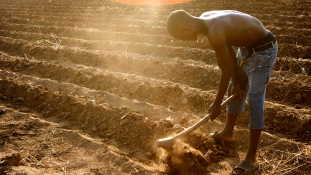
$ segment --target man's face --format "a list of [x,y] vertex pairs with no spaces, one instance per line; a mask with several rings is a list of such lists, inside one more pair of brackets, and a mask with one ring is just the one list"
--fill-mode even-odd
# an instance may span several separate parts
[[184,29],[181,31],[178,39],[185,40],[183,41],[188,40],[197,40],[197,33],[195,31],[194,27],[191,26],[189,27],[182,28]]

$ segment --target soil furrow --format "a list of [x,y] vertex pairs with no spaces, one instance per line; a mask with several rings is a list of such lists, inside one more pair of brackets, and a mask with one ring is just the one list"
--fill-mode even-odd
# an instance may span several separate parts
[[[27,12],[16,14],[8,20],[16,23],[17,21],[30,23],[45,22],[55,23],[56,20],[60,24],[73,24],[72,21],[76,21],[76,25],[83,24],[93,25],[94,24],[111,22],[111,18],[109,18],[109,14],[99,14],[95,12],[88,13],[80,18],[77,18],[77,15],[72,15],[71,13],[59,14],[53,17],[53,12],[51,15],[41,14],[36,13],[31,15],[27,10]],[[309,14],[292,15],[280,15],[262,14],[248,13],[251,15],[256,17],[261,20],[264,24],[272,24],[270,23],[280,24],[282,20],[283,27],[285,23],[286,24],[291,27],[304,28],[308,28],[309,24],[305,22],[307,22],[310,18]],[[161,18],[160,20],[155,21],[151,19],[151,15],[148,15],[140,19],[123,18],[126,16],[119,16],[119,19],[114,19],[114,21],[118,23],[121,22],[127,25],[136,25],[159,26],[164,26],[166,22],[167,11]],[[0,13],[4,15],[9,17],[8,12],[4,12]]]
[[[10,162],[15,166],[1,167],[0,172],[6,174],[6,172],[18,174],[22,172],[24,174],[41,174],[40,172],[51,174],[63,174],[64,170],[68,174],[83,174],[100,173],[104,175],[129,173],[134,174],[155,174],[159,175],[164,173],[159,172],[159,167],[152,167],[138,163],[129,158],[121,151],[110,148],[106,141],[90,137],[84,133],[79,131],[66,129],[62,126],[64,122],[58,123],[52,120],[41,119],[41,114],[28,108],[24,108],[19,111],[15,110],[11,104],[7,104],[3,101],[0,101],[1,109],[7,112],[0,117],[1,139],[5,143],[0,145],[2,150],[10,149],[9,154],[6,155],[5,160],[14,160],[14,156],[20,159],[15,159],[14,163]],[[91,149],[97,152],[96,153],[88,151]]]
[[[105,48],[106,51],[125,51],[131,53],[138,53],[142,55],[155,56],[159,57],[172,58],[178,57],[182,59],[188,60],[188,59],[207,62],[207,64],[211,64],[215,63],[215,60],[209,58],[213,58],[214,53],[212,50],[206,49],[205,50],[193,48],[177,47],[163,45],[144,43],[133,42],[111,41],[108,40],[104,41],[89,41],[81,42],[76,40],[72,40],[69,42],[77,43],[83,46],[91,47],[94,46],[96,50]],[[32,44],[34,44],[34,41],[32,41]],[[43,39],[39,39],[39,41],[41,40]],[[40,42],[37,44],[41,44]],[[79,50],[78,47],[77,50]]]
[[296,74],[299,74],[311,76],[311,63],[310,59],[299,59],[287,57],[278,57],[274,67],[275,72],[276,71],[289,71]]
[[[6,101],[35,110],[42,114],[46,120],[52,119],[58,123],[63,121],[63,127],[70,129],[78,129],[85,133],[95,137],[100,137],[102,141],[106,142],[119,149],[119,153],[134,161],[143,162],[147,166],[156,166],[157,162],[156,151],[153,146],[156,139],[160,137],[164,137],[168,132],[174,132],[173,125],[170,120],[163,120],[159,122],[151,121],[145,116],[131,112],[123,108],[112,108],[108,106],[97,105],[92,102],[81,99],[65,93],[54,91],[46,87],[29,85],[10,78],[0,78],[1,97],[5,97]],[[220,147],[213,146],[214,142],[209,138],[194,133],[189,135],[189,144],[194,147],[205,153],[209,150],[213,151],[210,159],[205,162],[199,162],[206,166],[206,163],[215,162],[225,154],[226,150]],[[196,161],[201,156],[197,155],[199,157],[192,157],[191,161]],[[194,167],[203,166],[197,163]],[[200,153],[202,158],[204,153]]]
[[[10,20],[15,21],[19,21],[19,20],[23,21],[27,20],[28,23],[38,22],[40,23],[49,22],[53,22],[54,24],[57,20],[58,25],[59,24],[67,23],[67,25],[73,24],[72,21],[75,21],[79,27],[79,23],[83,25],[88,24],[88,26],[98,23],[110,23],[111,21],[110,15],[108,14],[99,14],[97,9],[97,11],[85,13],[86,14],[77,19],[77,15],[73,15],[70,13],[60,14],[59,12],[57,16],[53,16],[53,14],[47,15],[44,13],[40,14],[36,13],[34,14],[30,14],[29,11],[25,12],[19,12],[19,14],[15,14]],[[247,11],[245,12],[262,20],[265,25],[274,24],[282,24],[283,27],[285,23],[289,27],[305,28],[309,28],[309,24],[306,22],[310,20],[310,14],[289,15],[289,14],[284,15],[272,14],[274,15],[268,14],[262,14],[250,13]],[[152,20],[152,15],[148,15],[141,17],[142,15],[136,16],[140,19],[125,18],[125,16],[121,12],[117,19],[114,19],[115,22],[124,24],[129,25],[144,25],[151,26],[156,25],[164,26],[166,22],[166,17],[170,11],[163,13],[163,16],[158,16],[162,19],[156,21]],[[9,17],[8,12],[4,11],[0,14],[2,14]],[[207,9],[201,10],[206,11]]]
[[[176,40],[166,35],[160,35],[140,33],[142,31],[134,33],[124,32],[117,32],[109,28],[108,29],[100,30],[82,28],[79,30],[73,30],[73,28],[64,27],[60,26],[55,26],[52,33],[50,26],[37,26],[32,24],[28,26],[23,26],[19,27],[11,23],[5,22],[0,29],[20,32],[21,30],[26,31],[32,33],[38,30],[43,33],[50,35],[49,34],[54,33],[58,39],[61,35],[61,38],[68,37],[74,37],[78,39],[95,40],[102,40],[121,41],[130,42],[134,40],[140,40],[140,42],[155,44],[174,46],[181,47],[188,47],[204,49],[211,48],[206,38],[199,38],[198,42],[185,42],[178,40]],[[272,27],[272,31],[274,32],[279,43],[294,44],[295,46],[303,48],[304,46],[308,46],[311,41],[311,37],[307,34],[311,31],[302,32],[302,30],[299,35],[294,35],[288,31],[284,31],[283,34],[278,34],[280,32],[275,32]],[[285,55],[281,51],[280,56]],[[282,45],[280,45],[280,49],[282,50]],[[56,25],[54,23],[50,25]],[[289,34],[284,34],[286,32]],[[307,57],[306,55],[302,57]],[[305,52],[308,53],[308,51]]]
[[196,87],[204,89],[208,89],[216,82],[216,78],[219,77],[219,73],[218,69],[204,63],[192,61],[184,61],[177,59],[164,60],[156,57],[142,57],[138,55],[134,55],[129,53],[119,52],[99,52],[93,52],[81,49],[65,47],[61,46],[57,47],[57,46],[48,44],[38,45],[20,40],[16,40],[13,42],[8,38],[3,38],[1,47],[14,55],[25,56],[25,54],[31,57],[35,57],[46,60],[58,60],[69,61],[76,64],[80,64],[88,66],[93,66],[104,70],[106,69],[129,73],[139,74],[144,76],[165,79],[175,82],[187,84],[192,87]]
[[[111,79],[108,81],[103,77],[96,79],[96,75],[87,75],[90,81],[82,80],[85,72],[81,73],[80,72],[70,73],[75,71],[67,68],[66,73],[61,73],[60,65],[54,66],[48,63],[46,68],[44,62],[38,62],[39,67],[34,64],[29,64],[29,61],[25,60],[24,63],[20,60],[16,60],[14,61],[3,61],[2,64],[7,68],[13,67],[15,71],[28,74],[33,70],[33,75],[39,75],[46,78],[55,78],[54,74],[68,75],[64,79],[56,77],[58,82],[59,81],[63,80],[94,89],[109,91],[113,93],[120,94],[125,97],[130,98],[134,98],[140,100],[149,101],[151,103],[165,106],[173,110],[190,110],[196,113],[206,113],[206,109],[214,97],[214,94],[208,94],[202,95],[202,92],[195,92],[188,89],[184,90],[176,91],[177,86],[168,84],[165,86],[156,86],[151,82],[146,84],[126,85],[126,78],[117,82],[118,86],[113,85],[118,80]],[[292,107],[287,106],[285,110],[283,105],[267,105],[266,116],[270,116],[267,119],[267,127],[280,128],[279,126],[283,126],[281,121],[277,124],[273,122],[287,113],[286,110],[290,108],[294,110],[296,114],[301,113],[297,117],[290,120],[297,120],[296,124],[305,126],[309,123],[304,124],[304,120],[300,120],[300,117],[308,116],[310,111],[308,110],[309,106],[307,105],[305,110],[301,108],[305,108],[303,104],[309,104],[308,98],[307,98],[311,91],[309,87],[304,85],[299,86],[298,83],[293,83],[293,86],[287,86],[292,83],[281,82],[275,79],[268,87],[267,93],[273,98],[277,95],[282,97],[281,92],[289,89],[287,96],[288,102],[299,103],[301,107],[297,109],[296,104]],[[291,134],[296,133],[306,135],[307,128],[303,126],[303,131],[299,130],[290,131]],[[107,102],[101,99],[103,95],[95,97],[95,104],[101,104]],[[293,94],[296,94],[297,92],[301,92],[301,101],[297,102],[297,97],[292,98]],[[148,96],[148,93],[155,95],[160,88],[161,96]],[[247,115],[248,109],[245,110],[243,119],[247,122]],[[271,108],[281,111],[280,113],[271,112]],[[131,93],[123,93],[128,92],[127,89],[136,89]],[[100,84],[109,84],[109,86],[105,85],[104,90]],[[272,89],[277,83],[279,87]],[[310,81],[308,77],[305,77],[306,81]],[[27,67],[31,67],[31,70],[27,70]],[[284,130],[288,133],[288,127]],[[283,111],[285,111],[283,114],[279,114]],[[169,91],[173,88],[176,90]],[[98,86],[95,82],[99,82]],[[285,128],[277,129],[275,130],[280,130]],[[110,89],[115,90],[115,91],[108,90]],[[275,120],[268,120],[274,118]],[[290,125],[283,125],[287,127]],[[72,78],[69,77],[73,74]],[[283,121],[287,123],[287,120]],[[278,94],[275,90],[279,92]],[[26,68],[26,70],[22,69]]]
[[[199,58],[205,61],[208,61],[208,57],[204,57],[205,51],[212,52],[207,40],[203,38],[199,39],[197,43],[193,42],[185,42],[177,41],[166,36],[166,30],[163,34],[158,34],[155,31],[152,36],[148,34],[147,36],[140,32],[144,31],[140,27],[133,31],[131,26],[127,33],[121,32],[125,30],[125,29],[119,30],[119,33],[114,34],[109,26],[109,31],[102,31],[97,29],[85,28],[81,28],[79,29],[70,27],[48,26],[47,27],[38,25],[26,25],[3,23],[0,29],[3,30],[9,30],[44,33],[50,35],[52,33],[59,38],[62,36],[69,37],[76,37],[87,40],[104,40],[104,41],[89,43],[91,44],[82,43],[83,46],[87,46],[89,48],[99,49],[113,47],[100,44],[108,39],[111,43],[116,40],[120,46],[113,48],[123,50],[128,49],[128,51],[142,54],[146,54],[137,50],[137,48],[145,47],[146,51],[151,46],[153,51],[152,54],[169,53],[182,53],[180,54],[172,55],[169,57],[188,57],[188,52],[178,51],[173,47],[186,47],[188,51],[190,49],[195,50],[200,49],[196,53],[195,58]],[[287,30],[289,34],[284,35],[282,34],[278,34],[280,29],[274,30],[269,27],[267,28],[271,30],[276,34],[276,37],[279,41],[279,56],[284,56],[302,58],[309,58],[311,50],[309,45],[310,41],[309,31],[302,32],[298,35],[294,35]],[[145,45],[137,46],[139,44],[130,41],[137,41],[139,40],[146,43]],[[128,32],[132,32],[137,33],[134,35],[127,35]],[[146,45],[151,45],[147,48]],[[157,46],[162,47],[162,48],[155,47]],[[160,49],[160,52],[156,51]],[[201,51],[204,54],[200,54]],[[76,43],[79,45],[80,42]]]
[[[55,25],[61,27],[71,27],[86,28],[84,27],[93,28],[99,30],[108,30],[113,31],[124,32],[126,27],[126,32],[137,32],[151,35],[156,34],[168,35],[165,27],[166,23],[164,20],[160,25],[147,22],[144,23],[137,19],[131,19],[138,22],[137,24],[130,21],[127,24],[126,21],[120,21],[119,24],[113,24],[111,20],[106,22],[103,21],[104,19],[98,22],[90,22],[90,20],[81,21],[79,22],[73,19],[72,20],[66,19],[69,21],[65,21],[64,17],[59,16],[57,20],[50,19],[52,20],[45,19],[41,16],[38,17],[41,18],[37,20],[21,18],[23,19],[18,19],[18,17],[14,17],[2,18],[1,21],[14,24],[30,24],[46,26],[51,26]],[[272,31],[276,34],[291,34],[295,31],[305,31],[303,30],[309,31],[310,26],[306,22],[297,23],[297,21],[293,24],[292,22],[287,22],[288,26],[283,24],[286,24],[286,22],[280,20],[276,21],[267,21],[263,20],[268,29]],[[295,28],[295,25],[307,25],[306,27]]]
[[[167,118],[169,116],[173,117],[175,121],[179,121],[182,117],[199,118],[190,113],[186,113],[181,111],[174,112],[164,107],[150,104],[143,101],[132,100],[124,98],[118,95],[112,94],[105,91],[99,90],[90,89],[86,87],[78,86],[74,84],[66,82],[61,82],[59,79],[53,80],[45,78],[40,78],[33,74],[28,75],[26,74],[20,74],[20,70],[16,72],[6,71],[11,69],[6,69],[4,70],[0,70],[0,77],[14,78],[14,79],[29,85],[32,85],[46,87],[54,91],[59,91],[66,94],[69,94],[78,98],[87,100],[92,102],[98,105],[108,105],[114,108],[126,108],[130,111],[140,114],[150,118],[150,120],[158,121],[158,120]],[[60,70],[59,73],[63,73]],[[29,74],[31,72],[25,72]]]
[[162,35],[150,35],[138,33],[134,34],[125,32],[103,31],[92,31],[85,29],[82,31],[75,31],[71,28],[63,29],[61,33],[56,29],[56,32],[52,32],[47,29],[40,27],[40,34],[36,31],[39,27],[27,28],[23,28],[24,33],[16,27],[9,27],[6,29],[5,25],[2,25],[1,36],[7,37],[11,37],[17,39],[39,40],[48,38],[54,42],[57,38],[57,42],[61,41],[62,45],[76,46],[83,47],[90,49],[105,49],[105,47],[98,47],[98,40],[102,40],[99,42],[105,42],[108,40],[111,42],[126,42],[131,43],[135,40],[139,40],[143,43],[162,45],[178,47],[193,48],[199,49],[210,50],[211,47],[204,38],[200,37],[198,42],[184,42],[173,39],[170,37]]
[[[63,6],[66,8],[56,8],[61,5],[54,2],[49,5],[46,4],[42,5],[38,4],[34,5],[29,5],[17,8],[20,5],[10,5],[13,6],[9,9],[35,9],[39,12],[44,13],[46,9],[53,13],[61,11],[61,12],[65,13],[69,11],[72,13],[79,13],[79,11],[83,10],[86,12],[92,13],[96,12],[100,9],[106,9],[102,11],[104,12],[114,10],[125,12],[136,12],[135,8],[140,8],[138,7],[125,5],[113,3],[107,3],[107,1],[100,3],[100,1],[96,7],[94,4],[87,3],[83,5],[89,7],[85,9],[74,9],[77,7],[69,8],[73,5],[69,3]],[[183,8],[194,11],[196,10],[200,11],[208,9],[229,9],[233,8],[239,10],[245,10],[249,13],[258,13],[261,9],[262,3],[254,2],[242,2],[244,1],[236,2],[230,2],[226,1],[226,3],[220,2],[211,2],[207,6],[205,2],[200,2],[197,1],[188,3],[175,5],[175,8]],[[300,4],[292,2],[276,2],[280,5],[275,7],[275,2],[265,2],[267,5],[265,9],[268,14],[274,11],[278,11],[279,14],[283,14],[285,15],[289,13],[294,13],[304,11],[308,12],[309,8],[307,1]],[[168,6],[165,8],[161,8],[157,10],[162,12],[168,9],[172,9],[172,6]],[[292,10],[286,13],[285,14],[286,9]],[[146,11],[142,11],[141,10],[142,14],[146,14]],[[144,8],[148,8],[148,6],[141,6]],[[110,8],[101,8],[106,6]],[[248,8],[251,4],[252,8]],[[119,7],[114,7],[117,5]]]
[[98,90],[101,90],[120,95],[129,99],[136,99],[140,101],[145,101],[154,104],[168,107],[172,110],[186,110],[201,111],[206,109],[206,105],[211,103],[211,94],[201,92],[197,89],[186,87],[170,82],[163,82],[155,80],[154,81],[141,78],[134,75],[130,76],[125,74],[121,74],[100,72],[93,70],[93,72],[87,71],[78,71],[73,68],[63,67],[59,64],[53,64],[46,62],[37,62],[18,59],[14,61],[10,59],[6,60],[1,59],[3,68],[11,69],[17,72],[40,76],[40,77],[56,79],[60,81],[68,82]]

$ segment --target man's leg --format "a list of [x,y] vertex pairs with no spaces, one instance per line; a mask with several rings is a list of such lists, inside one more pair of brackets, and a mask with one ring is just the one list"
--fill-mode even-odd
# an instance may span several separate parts
[[238,114],[233,114],[227,113],[226,117],[226,121],[225,126],[222,131],[216,134],[213,135],[215,136],[211,136],[217,140],[222,140],[227,141],[229,142],[234,141],[233,131],[234,129],[235,124]]
[[[264,127],[264,104],[266,91],[266,87],[270,77],[275,61],[277,50],[277,42],[274,48],[267,49],[267,50],[259,54],[255,54],[253,57],[249,58],[249,64],[244,65],[245,71],[247,74],[249,82],[248,84],[249,86],[249,113],[250,117],[249,124],[250,132],[249,147],[246,156],[242,162],[233,170],[233,174],[245,173],[245,171],[250,172],[258,168],[258,164],[256,160],[256,154],[260,138],[261,132]],[[255,60],[252,62],[250,61]]]
[[[250,133],[249,146],[248,151],[244,160],[247,164],[253,167],[259,166],[256,160],[256,154],[259,142],[262,129],[250,129]],[[245,170],[240,168],[236,168],[231,172],[236,174],[241,173],[245,173]]]
[[249,163],[249,164],[256,165],[257,161],[256,163],[256,154],[259,142],[262,129],[250,129],[250,133],[249,146],[247,154],[245,158],[245,161]]
[[[233,134],[233,132],[235,124],[238,114],[243,112],[244,110],[248,87],[248,78],[246,74],[241,68],[241,63],[243,58],[245,58],[248,53],[245,49],[239,47],[237,55],[238,73],[238,79],[240,90],[244,92],[242,98],[237,99],[227,105],[227,109],[226,122],[224,127],[222,131],[218,133],[211,134],[212,137],[216,140],[221,140],[230,142],[235,140]],[[230,81],[227,92],[229,97],[232,95],[232,82]]]

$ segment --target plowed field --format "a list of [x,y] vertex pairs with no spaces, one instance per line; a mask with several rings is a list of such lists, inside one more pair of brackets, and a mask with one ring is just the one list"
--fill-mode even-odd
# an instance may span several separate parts
[[311,0],[252,0],[246,1],[202,0],[170,5],[130,5],[104,0],[2,0],[0,8],[0,174],[28,175],[51,174],[90,175],[135,174],[144,175],[181,174],[185,175],[228,174],[245,156],[248,145],[248,110],[239,116],[235,131],[236,142],[232,143],[217,143],[208,137],[209,133],[221,130],[224,125],[225,117],[220,115],[214,123],[210,121],[176,144],[173,153],[154,146],[156,140],[175,134],[192,125],[207,113],[207,109],[215,97],[217,90],[220,72],[216,62],[214,53],[206,38],[200,37],[197,42],[188,42],[176,40],[169,36],[166,30],[166,18],[172,10],[183,9],[197,16],[206,11],[230,9],[245,12],[260,19],[266,27],[274,33],[279,43],[279,51],[276,64],[267,88],[265,111],[266,128],[262,135],[258,153],[258,161],[261,169],[253,174],[311,174],[311,4]]

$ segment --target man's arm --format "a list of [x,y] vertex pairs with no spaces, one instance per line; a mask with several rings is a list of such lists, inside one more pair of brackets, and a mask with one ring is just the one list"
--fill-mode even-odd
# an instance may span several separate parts
[[237,72],[237,63],[235,55],[232,46],[229,46],[226,41],[225,37],[223,33],[218,32],[218,33],[213,34],[212,37],[208,38],[211,45],[215,51],[218,65],[221,70],[221,76],[217,94],[215,99],[209,110],[210,110],[211,116],[211,120],[215,119],[220,113],[221,112],[220,105],[227,90],[230,78],[232,78],[233,88],[233,93],[238,94],[239,88],[238,89]]

